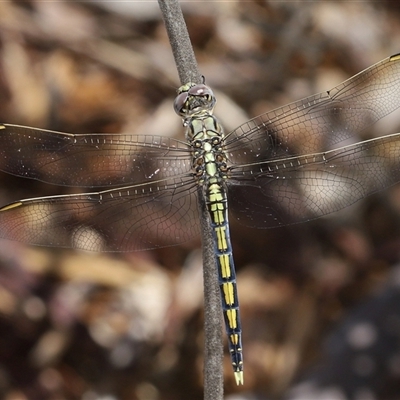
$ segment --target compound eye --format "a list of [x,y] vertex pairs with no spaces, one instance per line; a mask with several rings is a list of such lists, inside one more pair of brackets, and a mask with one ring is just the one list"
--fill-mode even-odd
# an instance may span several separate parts
[[183,109],[185,106],[188,96],[188,92],[184,92],[182,93],[181,93],[175,98],[174,103],[174,108],[175,112],[179,115],[184,115],[184,113]]
[[207,86],[203,84],[199,84],[190,88],[188,92],[189,95],[198,96],[202,96],[213,97],[214,95],[211,89]]

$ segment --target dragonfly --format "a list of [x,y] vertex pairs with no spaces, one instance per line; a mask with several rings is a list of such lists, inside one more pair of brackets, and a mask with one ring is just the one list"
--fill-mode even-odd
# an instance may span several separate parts
[[261,115],[226,133],[213,113],[217,98],[206,84],[187,83],[181,87],[174,102],[174,110],[182,118],[187,140],[150,135],[108,134],[73,134],[0,123],[0,171],[57,185],[85,188],[79,193],[31,198],[17,201],[0,208],[0,237],[36,245],[67,247],[96,251],[137,251],[182,243],[199,236],[200,226],[196,203],[200,195],[205,202],[210,222],[229,351],[237,385],[244,383],[241,320],[228,217],[253,228],[270,228],[306,221],[338,211],[363,198],[400,181],[400,133],[388,135],[357,142],[357,135],[376,121],[400,107],[400,54],[395,54],[368,68],[330,90],[302,99]]

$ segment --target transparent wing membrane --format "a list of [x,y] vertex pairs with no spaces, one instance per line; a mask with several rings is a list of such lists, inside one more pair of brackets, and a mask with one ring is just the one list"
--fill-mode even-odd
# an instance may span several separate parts
[[392,185],[400,180],[400,134],[393,134],[347,146],[326,152],[286,158],[263,163],[251,164],[233,168],[229,183],[230,199],[230,208],[235,218],[245,225],[261,228],[275,227],[309,220],[335,212],[377,191]]
[[146,185],[131,186],[99,192],[28,199],[13,203],[0,209],[0,236],[37,245],[47,245],[61,247],[72,247],[95,251],[134,251],[183,243],[197,236],[199,232],[195,203],[196,199],[194,195],[195,189],[192,177],[171,179]]
[[363,71],[328,91],[317,94],[289,104],[261,115],[245,123],[227,135],[226,144],[226,151],[230,161],[234,164],[240,164],[250,161],[267,161],[273,158],[280,158],[286,155],[296,155],[312,153],[333,148],[350,138],[388,114],[400,107],[400,60],[398,55],[387,58]]
[[58,185],[89,187],[110,187],[148,181],[188,173],[191,168],[191,162],[188,144],[169,138],[158,136],[140,136],[116,134],[102,134],[76,135],[7,124],[1,124],[0,129],[0,170],[19,176],[31,178]]

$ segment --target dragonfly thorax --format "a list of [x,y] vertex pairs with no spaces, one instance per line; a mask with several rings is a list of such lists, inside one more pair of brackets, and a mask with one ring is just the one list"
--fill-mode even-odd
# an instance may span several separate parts
[[224,141],[223,130],[216,117],[212,115],[205,115],[194,118],[191,118],[186,128],[186,137],[189,142],[192,149],[192,154],[193,160],[192,164],[195,177],[198,183],[203,184],[212,178],[220,182],[226,178],[228,169],[227,164],[227,159],[223,145]]

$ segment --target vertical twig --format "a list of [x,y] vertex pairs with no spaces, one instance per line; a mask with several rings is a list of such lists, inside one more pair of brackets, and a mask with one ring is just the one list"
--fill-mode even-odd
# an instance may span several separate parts
[[189,82],[200,83],[202,79],[198,67],[187,29],[178,0],[158,0],[163,17],[177,68],[180,81],[182,85]]
[[[210,224],[203,193],[202,188],[199,188],[198,193],[202,235],[203,255],[204,294],[205,336],[204,365],[204,400],[223,400],[223,348],[222,343],[221,304],[214,253],[214,249]],[[185,84],[189,82],[201,83],[201,77],[184,20],[181,9],[177,0],[158,0],[165,23],[178,71],[181,84]]]

